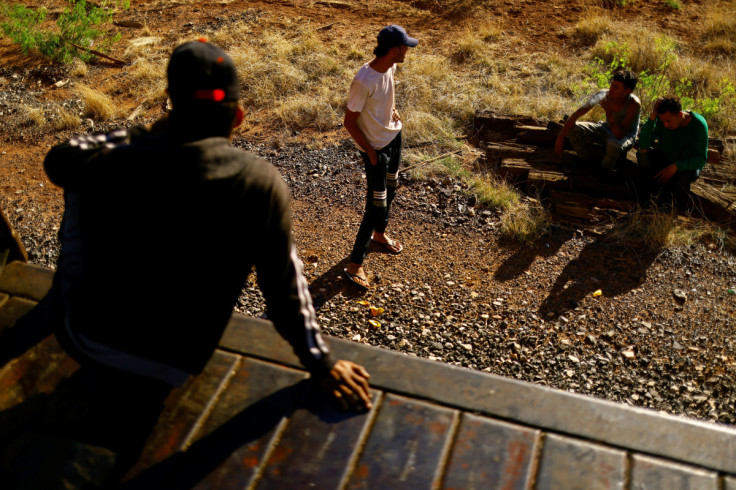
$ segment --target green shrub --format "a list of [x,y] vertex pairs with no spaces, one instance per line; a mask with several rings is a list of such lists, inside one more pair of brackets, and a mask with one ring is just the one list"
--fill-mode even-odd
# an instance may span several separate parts
[[84,0],[69,0],[68,6],[56,21],[57,29],[51,30],[42,27],[47,13],[44,7],[34,10],[19,4],[10,5],[0,2],[0,13],[4,19],[0,24],[0,31],[21,47],[22,51],[37,50],[43,55],[53,60],[67,63],[76,58],[86,61],[90,60],[94,55],[85,49],[93,48],[100,52],[108,51],[112,44],[120,39],[120,34],[110,35],[101,27],[111,22],[116,7],[129,8],[129,0],[103,0],[98,4],[88,3]]

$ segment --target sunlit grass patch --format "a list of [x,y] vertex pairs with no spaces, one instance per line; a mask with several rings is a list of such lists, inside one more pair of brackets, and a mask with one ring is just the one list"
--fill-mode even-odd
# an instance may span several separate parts
[[52,124],[56,130],[63,130],[74,129],[79,125],[81,121],[78,115],[62,106],[59,104],[54,104],[52,112]]
[[500,209],[509,209],[520,204],[521,197],[518,191],[512,186],[506,182],[485,174],[474,175],[470,182],[473,191],[477,197],[478,202],[489,208]]
[[494,23],[487,21],[483,23],[474,23],[474,25],[467,27],[456,42],[456,49],[453,56],[454,61],[461,63],[468,63],[485,67],[489,67],[493,65],[495,57],[494,54],[490,48],[489,44],[500,40],[503,31]]
[[319,130],[325,130],[333,128],[341,122],[341,115],[325,98],[314,97],[307,94],[296,94],[285,99],[278,104],[274,111],[276,117],[283,126],[291,128],[315,127]]
[[612,19],[608,15],[604,15],[597,13],[593,13],[580,19],[572,29],[572,37],[582,45],[587,46],[593,45],[605,34],[611,33],[614,28]]
[[118,112],[116,104],[109,96],[97,90],[79,83],[76,87],[76,92],[82,101],[85,115],[100,120],[108,120],[113,118]]
[[71,64],[69,75],[73,77],[82,77],[86,76],[88,72],[88,68],[87,64],[83,61],[79,59],[75,59]]
[[37,126],[41,126],[45,125],[47,121],[43,109],[38,107],[34,107],[26,105],[22,105],[21,108],[25,121],[33,125]]
[[526,198],[510,208],[502,215],[500,233],[505,238],[517,241],[526,244],[532,244],[544,235],[548,231],[551,220],[551,215],[549,211],[538,199],[530,198]]
[[614,225],[609,236],[610,241],[624,245],[641,245],[648,251],[657,251],[678,246],[692,246],[698,244],[710,244],[719,249],[727,248],[732,249],[736,246],[736,241],[727,228],[706,220],[677,216],[677,211],[655,206],[648,209],[638,209],[632,212],[622,221]]

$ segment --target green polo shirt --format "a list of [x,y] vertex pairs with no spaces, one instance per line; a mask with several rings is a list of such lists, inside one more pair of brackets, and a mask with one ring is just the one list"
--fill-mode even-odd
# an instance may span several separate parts
[[692,116],[690,123],[686,126],[673,130],[666,129],[659,119],[653,120],[649,117],[640,131],[639,146],[643,149],[651,148],[656,140],[658,142],[658,147],[665,155],[670,162],[676,164],[678,171],[691,170],[701,170],[707,161],[708,137],[708,127],[704,118],[699,114],[689,111]]

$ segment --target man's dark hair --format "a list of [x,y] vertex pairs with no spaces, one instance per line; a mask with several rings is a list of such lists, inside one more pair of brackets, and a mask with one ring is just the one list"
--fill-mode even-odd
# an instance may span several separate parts
[[638,78],[636,74],[629,70],[619,70],[614,73],[612,80],[621,82],[625,88],[633,91],[635,88],[638,81]]
[[378,45],[373,49],[373,54],[377,57],[381,57],[387,55],[389,51],[393,46]]
[[673,96],[668,96],[658,99],[656,104],[657,108],[656,110],[657,114],[669,113],[673,114],[677,114],[682,111],[682,106],[679,97]]

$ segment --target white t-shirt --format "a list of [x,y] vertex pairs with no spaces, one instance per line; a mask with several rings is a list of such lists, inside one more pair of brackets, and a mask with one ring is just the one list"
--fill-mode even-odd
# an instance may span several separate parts
[[394,74],[396,70],[396,64],[384,73],[377,72],[366,63],[358,72],[354,78],[349,91],[347,110],[361,113],[357,120],[357,124],[366,137],[370,145],[375,149],[380,149],[388,145],[397,135],[402,127],[401,121],[393,121],[392,116],[394,105]]

